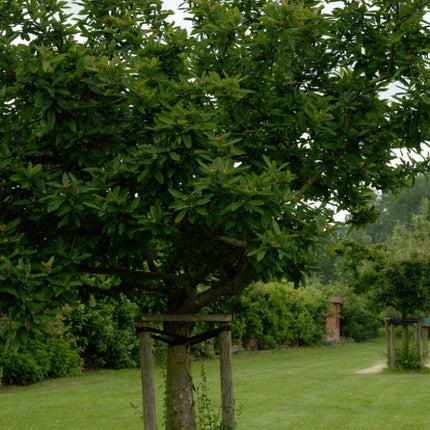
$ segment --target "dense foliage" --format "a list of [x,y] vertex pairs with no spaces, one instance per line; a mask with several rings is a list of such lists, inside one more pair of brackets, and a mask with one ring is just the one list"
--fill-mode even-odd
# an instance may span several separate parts
[[117,369],[129,367],[134,367],[138,365],[138,339],[136,333],[136,328],[133,317],[138,313],[137,305],[132,303],[126,297],[122,296],[117,299],[104,298],[96,300],[92,296],[87,303],[81,303],[73,308],[69,307],[63,309],[63,315],[64,321],[70,332],[76,340],[77,347],[85,361],[85,366],[91,368],[110,368]]
[[311,287],[296,289],[289,283],[273,283],[265,284],[259,283],[254,285],[242,296],[236,300],[235,313],[237,321],[234,322],[241,328],[241,339],[245,347],[251,347],[261,349],[271,349],[282,345],[289,346],[312,345],[322,341],[326,333],[325,322],[330,306],[329,298],[319,289]]
[[[222,296],[240,293],[254,278],[283,277],[298,279],[308,263],[309,249],[323,235],[331,213],[320,208],[330,202],[351,211],[353,222],[369,221],[370,188],[397,189],[413,174],[427,165],[411,159],[392,168],[395,147],[419,151],[428,136],[428,97],[422,92],[428,87],[427,28],[422,24],[426,5],[410,1],[393,4],[382,2],[352,3],[323,14],[316,1],[297,3],[223,1],[213,5],[206,1],[189,3],[193,35],[169,23],[160,2],[134,1],[82,2],[82,13],[76,23],[67,18],[66,3],[40,0],[1,3],[1,62],[2,90],[0,168],[2,306],[9,340],[25,341],[27,327],[36,328],[41,319],[61,299],[72,299],[78,287],[86,287],[79,275],[88,271],[119,276],[122,289],[149,289],[166,296],[170,312],[194,312]],[[389,102],[384,95],[388,84],[399,82],[403,92]]]
[[380,313],[375,308],[372,302],[366,297],[362,295],[356,294],[343,288],[344,293],[341,295],[342,299],[341,317],[340,326],[340,333],[342,338],[359,342],[365,341],[377,337],[382,324],[382,319]]
[[379,308],[390,307],[396,310],[404,318],[412,316],[418,312],[428,311],[430,307],[430,248],[429,244],[430,232],[430,204],[428,200],[423,200],[420,209],[419,214],[412,217],[410,231],[403,226],[397,224],[392,235],[382,244],[362,244],[349,240],[342,242],[339,250],[344,256],[343,269],[350,277],[350,283],[357,292],[368,294]]
[[42,340],[34,340],[27,346],[19,351],[6,350],[2,347],[0,347],[0,380],[8,384],[26,385],[40,381],[46,378],[56,378],[80,374],[83,366],[83,362],[75,345],[70,339],[65,339],[54,336],[48,336]]

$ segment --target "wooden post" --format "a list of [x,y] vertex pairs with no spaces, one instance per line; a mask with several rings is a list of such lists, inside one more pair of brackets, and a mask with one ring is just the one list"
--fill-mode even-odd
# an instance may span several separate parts
[[223,423],[223,430],[234,430],[235,426],[234,401],[233,388],[232,359],[232,345],[230,325],[229,323],[225,323],[222,325],[230,328],[221,332],[219,337],[220,341],[220,366],[221,388],[222,411]]
[[424,360],[427,360],[429,355],[428,338],[429,332],[428,325],[424,325],[422,329],[422,355]]
[[390,320],[389,329],[390,334],[389,345],[389,367],[391,370],[395,368],[395,340],[395,325]]
[[420,321],[417,321],[416,326],[416,345],[419,356],[421,358],[423,357],[423,353],[422,336],[422,326]]
[[[143,331],[139,333],[140,347],[140,356],[141,374],[143,398],[143,430],[157,430],[156,418],[155,395],[154,385],[153,366],[151,340],[151,333]],[[139,325],[142,327],[149,327],[149,323],[144,323]]]
[[385,321],[385,336],[386,342],[388,367],[390,368],[390,333],[389,329],[390,325],[389,318],[385,318],[384,323]]

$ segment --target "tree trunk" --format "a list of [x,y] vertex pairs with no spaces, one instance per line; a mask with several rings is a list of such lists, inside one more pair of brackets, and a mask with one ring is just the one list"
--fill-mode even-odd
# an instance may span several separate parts
[[[191,356],[188,345],[169,345],[167,351],[166,395],[165,404],[166,412],[165,410],[166,430],[196,430],[196,420],[194,408],[193,389],[193,385],[191,371]],[[183,336],[190,336],[192,329],[192,324],[188,323],[170,323],[166,326],[168,332]]]

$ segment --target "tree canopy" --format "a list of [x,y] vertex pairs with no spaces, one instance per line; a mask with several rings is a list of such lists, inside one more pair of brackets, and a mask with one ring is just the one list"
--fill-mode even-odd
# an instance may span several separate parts
[[[193,313],[223,296],[239,294],[252,280],[286,278],[297,281],[309,265],[310,250],[326,234],[333,215],[331,207],[350,210],[354,224],[368,222],[374,216],[370,203],[373,189],[397,190],[419,171],[428,171],[428,160],[405,156],[395,164],[396,148],[408,154],[420,154],[429,137],[429,25],[424,21],[428,0],[349,2],[326,12],[317,1],[191,1],[186,4],[192,27],[190,34],[168,21],[161,1],[131,0],[82,1],[79,17],[69,16],[66,2],[53,0],[13,0],[0,3],[0,294],[5,333],[23,338],[57,303],[69,300],[88,285],[84,274],[101,274],[113,277],[112,290],[152,291],[169,312]],[[396,96],[387,98],[389,88],[396,88]]]
[[420,312],[428,312],[430,308],[430,248],[429,244],[430,222],[430,204],[428,200],[423,200],[420,209],[419,214],[412,217],[412,229],[408,230],[405,226],[399,224],[395,227],[392,235],[382,244],[370,245],[360,244],[350,240],[344,241],[342,246],[344,258],[343,269],[351,276],[350,283],[357,292],[369,295],[374,303],[379,309],[390,308],[396,310],[404,319],[415,315]]

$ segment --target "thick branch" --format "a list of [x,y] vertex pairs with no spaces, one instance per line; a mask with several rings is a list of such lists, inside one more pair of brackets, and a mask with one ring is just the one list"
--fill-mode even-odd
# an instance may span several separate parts
[[204,279],[212,273],[219,267],[231,262],[238,258],[243,251],[239,249],[235,249],[232,253],[224,253],[221,255],[216,255],[208,261],[208,263],[203,265],[197,269],[192,271],[188,275],[194,284],[202,283]]
[[307,180],[296,194],[294,200],[296,202],[298,202],[304,195],[307,191],[321,176],[329,167],[332,163],[330,161],[326,161],[326,162],[322,164],[316,172]]
[[225,244],[236,247],[242,247],[242,248],[247,246],[247,241],[245,240],[241,240],[234,238],[227,237],[225,236],[221,236],[218,240]]
[[[245,248],[247,245],[247,241],[244,239],[238,239],[225,236],[217,236],[213,234],[210,230],[203,226],[201,228],[203,232],[209,239],[218,241],[223,243],[227,245],[239,248]],[[246,237],[245,234],[244,237]]]
[[82,265],[78,265],[76,270],[80,273],[101,274],[116,276],[123,278],[135,279],[141,281],[164,281],[184,286],[188,284],[186,277],[183,275],[177,275],[169,273],[161,272],[146,272],[131,270],[100,267],[93,267]]
[[91,286],[84,284],[78,286],[79,290],[80,290],[86,294],[90,294],[106,296],[110,295],[117,292],[135,291],[136,290],[145,291],[153,293],[157,293],[166,296],[169,290],[163,285],[156,284],[152,283],[144,284],[146,283],[131,283],[126,285],[122,284],[118,287],[113,287],[108,289],[101,287]]
[[214,302],[222,297],[233,296],[239,295],[254,279],[254,269],[249,263],[245,255],[244,254],[236,265],[234,279],[228,279],[224,278],[218,281],[208,289],[188,299],[181,307],[178,313],[195,313],[204,307]]

